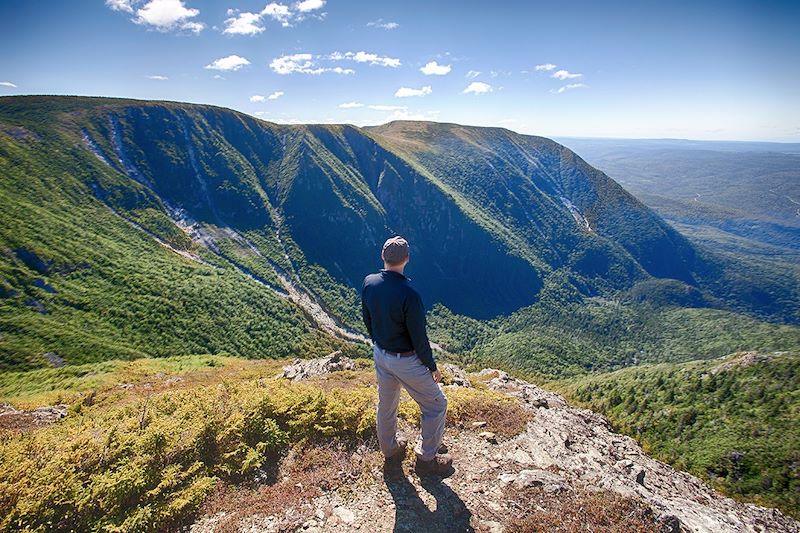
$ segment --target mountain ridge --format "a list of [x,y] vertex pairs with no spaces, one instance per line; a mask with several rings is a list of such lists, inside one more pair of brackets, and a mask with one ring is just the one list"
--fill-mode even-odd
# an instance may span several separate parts
[[[190,351],[262,356],[252,332],[282,330],[286,324],[263,315],[269,306],[293,310],[291,322],[305,332],[309,354],[332,349],[364,332],[358,313],[358,288],[363,275],[379,267],[378,250],[385,237],[399,232],[411,239],[413,259],[408,270],[429,308],[441,303],[456,314],[483,319],[507,315],[541,301],[578,304],[586,297],[614,298],[633,289],[646,300],[656,279],[657,300],[668,305],[732,306],[712,283],[721,268],[611,179],[556,142],[499,128],[476,128],[444,123],[398,122],[366,129],[348,125],[279,125],[215,106],[107,98],[4,97],[0,101],[0,158],[5,227],[0,237],[0,315],[9,334],[0,344],[3,365],[46,365],[40,354],[57,351],[66,360],[167,354],[191,345]],[[221,275],[231,293],[255,290],[269,305],[238,296],[245,322],[239,322],[238,311],[225,311],[234,320],[227,323],[200,288]],[[142,338],[132,345],[83,349],[82,332],[89,338]],[[154,297],[162,317],[131,324],[115,315],[147,316]],[[285,341],[266,335],[277,355],[287,355]],[[74,324],[73,329],[57,328],[59,321]],[[224,341],[236,329],[236,344]],[[727,351],[751,348],[733,343]],[[196,330],[203,323],[224,325]],[[158,342],[146,341],[158,330]],[[112,310],[105,301],[120,301]]]
[[[497,310],[507,312],[526,304],[532,303],[532,296],[537,292],[536,285],[541,286],[541,282],[535,282],[534,278],[541,278],[545,271],[554,268],[552,264],[548,265],[548,260],[542,261],[541,253],[535,253],[531,254],[530,250],[525,249],[526,244],[515,231],[510,231],[501,224],[493,223],[490,216],[475,209],[475,203],[473,198],[472,204],[465,206],[465,202],[470,199],[458,198],[459,190],[453,188],[451,184],[447,183],[442,184],[443,180],[432,179],[424,180],[423,176],[428,178],[431,174],[430,169],[424,167],[420,169],[419,160],[415,161],[415,165],[409,166],[407,161],[400,160],[390,144],[388,147],[384,139],[373,136],[362,135],[368,139],[359,139],[356,132],[361,133],[363,130],[347,125],[337,125],[333,126],[327,125],[281,126],[265,121],[260,121],[246,115],[234,112],[230,113],[222,108],[212,107],[195,104],[187,106],[171,103],[162,104],[158,102],[150,102],[142,103],[138,101],[134,101],[135,105],[131,107],[131,101],[127,100],[107,99],[91,99],[88,103],[103,108],[107,105],[116,106],[123,106],[122,110],[117,109],[117,113],[121,111],[139,116],[129,117],[129,120],[139,120],[139,125],[151,118],[147,116],[147,113],[154,113],[156,109],[169,109],[174,108],[174,111],[183,110],[185,113],[187,109],[207,113],[211,113],[211,115],[205,118],[210,122],[214,122],[214,118],[219,119],[223,135],[232,135],[229,129],[233,125],[224,123],[226,119],[224,117],[229,116],[241,122],[242,126],[246,129],[253,130],[253,124],[261,124],[267,131],[263,132],[250,131],[253,137],[250,142],[259,142],[263,143],[259,147],[263,154],[264,144],[267,140],[263,134],[266,133],[271,134],[277,131],[283,131],[281,140],[283,152],[278,152],[283,154],[280,158],[281,160],[276,163],[275,158],[280,156],[278,153],[266,156],[266,160],[262,161],[260,165],[252,160],[254,145],[248,144],[239,147],[252,152],[247,155],[251,158],[240,163],[246,166],[242,168],[247,172],[251,170],[253,175],[248,179],[253,182],[254,189],[240,183],[234,186],[233,193],[246,193],[244,197],[238,194],[239,198],[223,197],[218,197],[216,202],[210,202],[207,196],[208,192],[205,185],[200,186],[207,198],[200,198],[196,194],[192,197],[188,198],[180,198],[181,192],[176,189],[176,186],[190,191],[192,180],[185,178],[177,179],[174,166],[170,173],[170,175],[175,184],[171,182],[155,183],[159,179],[147,170],[154,165],[162,164],[162,162],[154,160],[147,161],[146,155],[161,148],[155,144],[149,143],[149,139],[139,136],[138,141],[144,148],[135,145],[131,147],[126,147],[126,142],[120,142],[120,137],[123,133],[120,129],[120,117],[118,116],[112,120],[111,132],[102,132],[103,128],[95,123],[94,127],[98,128],[97,133],[93,132],[90,136],[87,129],[84,126],[83,131],[86,142],[93,144],[96,150],[104,150],[104,159],[108,165],[112,168],[125,174],[129,174],[135,180],[141,182],[146,186],[155,185],[160,188],[158,195],[163,199],[168,200],[172,203],[184,202],[191,207],[202,206],[204,199],[206,204],[205,208],[214,211],[210,213],[198,213],[211,221],[223,221],[220,217],[224,215],[225,222],[232,222],[237,225],[246,230],[251,223],[261,224],[274,225],[273,214],[271,213],[258,214],[264,210],[253,202],[258,202],[258,197],[265,201],[267,205],[266,209],[269,210],[274,207],[282,206],[284,209],[283,218],[290,223],[296,221],[300,224],[305,226],[300,228],[296,237],[301,240],[306,239],[305,243],[299,243],[304,250],[311,255],[314,261],[326,266],[329,272],[331,268],[329,260],[327,265],[323,262],[326,257],[330,257],[332,250],[323,248],[318,251],[317,248],[322,244],[318,242],[310,243],[308,237],[310,230],[306,227],[312,224],[316,224],[318,228],[324,227],[324,220],[320,219],[315,221],[309,219],[313,218],[313,213],[303,213],[302,217],[298,216],[297,212],[301,210],[305,205],[293,205],[294,198],[293,193],[297,193],[299,189],[304,188],[307,190],[302,192],[312,193],[312,191],[308,190],[311,184],[306,182],[310,179],[315,180],[315,187],[320,179],[329,179],[325,176],[342,176],[347,174],[349,170],[354,170],[362,172],[369,171],[369,168],[364,169],[363,166],[371,161],[358,160],[362,154],[355,154],[352,143],[357,142],[363,143],[359,149],[372,151],[371,157],[380,159],[371,163],[382,165],[382,169],[374,168],[370,171],[376,174],[380,171],[384,181],[399,181],[394,187],[402,186],[407,176],[416,181],[416,188],[421,187],[423,183],[429,182],[434,189],[427,188],[426,195],[434,194],[443,195],[446,203],[448,198],[455,199],[457,208],[460,212],[458,216],[465,217],[464,221],[469,225],[477,223],[479,226],[484,224],[491,225],[493,233],[502,236],[502,240],[505,241],[506,254],[515,255],[520,254],[524,261],[532,263],[530,268],[521,266],[511,268],[510,272],[513,276],[514,269],[522,268],[530,272],[526,275],[528,279],[526,283],[533,286],[533,293],[527,301],[520,301],[516,297],[516,288],[512,291],[506,291],[505,297],[511,301],[519,301],[519,303],[505,306]],[[375,209],[382,204],[374,194],[379,190],[371,191],[362,189],[363,184],[369,186],[368,182],[351,179],[346,179],[332,178],[330,182],[333,187],[332,192],[341,199],[342,195],[346,198],[342,202],[348,211],[355,210],[364,212],[365,216],[369,216],[371,210],[378,216],[387,213],[386,208],[394,209],[394,224],[400,224],[397,230],[415,233],[414,227],[408,227],[410,223],[413,226],[413,222],[408,221],[404,221],[403,217],[399,212],[403,206],[392,205],[391,201],[397,201],[396,195],[400,194],[400,189],[396,189],[393,194],[394,198],[384,195],[384,202],[390,202],[376,212]],[[209,138],[205,141],[196,138],[202,136],[201,132],[187,130],[187,123],[184,122],[177,128],[181,131],[170,131],[169,128],[159,130],[155,132],[167,136],[166,141],[170,140],[175,146],[186,145],[186,152],[183,157],[188,160],[188,165],[190,172],[195,174],[198,179],[201,177],[195,156],[190,149],[192,143],[201,142],[214,142],[213,138]],[[267,167],[271,164],[278,164],[280,169],[293,165],[300,167],[301,171],[289,176],[277,177],[279,181],[274,184],[267,183],[262,193],[255,183],[259,179],[256,174],[264,176],[270,173]],[[341,270],[337,273],[340,280],[345,280],[352,286],[356,284],[357,276],[352,272],[363,272],[367,270],[366,266],[367,262],[362,245],[359,249],[350,250],[350,256],[360,255],[362,258],[360,263],[362,266],[358,269],[353,268]],[[142,171],[134,170],[136,165],[131,165],[125,162],[131,157],[124,154],[126,150],[135,150],[132,153],[142,152],[145,156],[145,162],[150,164],[141,165],[141,159],[138,163],[142,166]],[[294,146],[300,153],[300,159],[294,163],[285,161],[287,154],[287,142],[296,144]],[[79,110],[83,112],[88,112],[81,106],[87,104],[83,99],[77,97],[69,102],[73,104],[73,113]],[[225,209],[225,204],[229,202],[234,202],[239,208],[245,206],[249,209],[243,213],[239,209],[235,213],[229,209]],[[110,150],[101,146],[102,141],[98,141],[104,133],[110,136],[110,142],[112,146]],[[414,197],[412,202],[407,202],[421,210],[420,205],[424,208],[423,198],[419,197]],[[562,257],[551,257],[550,262],[562,262],[566,260],[561,252]],[[437,295],[434,288],[434,295],[431,303],[438,301],[442,301],[441,294]],[[450,125],[438,123],[435,126],[426,124],[427,127],[434,127],[438,128],[449,127],[453,127]],[[638,208],[645,209],[631,197],[626,199]],[[338,157],[333,159],[327,158],[326,151],[330,153],[331,149]],[[300,193],[298,202],[303,203],[307,201],[307,197]],[[372,235],[370,241],[374,246],[379,239]],[[267,147],[274,151],[276,147],[273,140]],[[208,163],[200,162],[205,167],[201,170],[208,171]],[[324,190],[315,190],[312,194],[317,194],[324,193]],[[564,226],[566,222],[555,221],[555,224]],[[346,255],[347,250],[339,250],[340,255]],[[221,172],[230,171],[230,165],[228,169],[222,168]],[[226,189],[221,189],[217,186],[217,192],[222,192]],[[572,240],[576,239],[581,240],[580,236],[576,237],[573,235]],[[376,187],[380,184],[373,182],[372,187]],[[115,158],[119,161],[119,165],[114,164]],[[131,134],[137,135],[135,127]],[[410,190],[403,194],[409,194],[415,191]],[[464,309],[458,309],[458,304],[456,304],[456,310],[464,311]],[[446,267],[440,265],[440,269],[446,270]],[[29,97],[35,101],[40,99],[33,97]],[[180,118],[176,116],[174,119],[180,122]],[[432,192],[438,189],[442,192],[436,193]],[[345,165],[343,168],[340,161],[344,161]],[[494,129],[489,129],[490,132],[499,131]],[[485,307],[487,302],[482,302],[482,306]],[[509,257],[512,265],[515,261]],[[630,271],[628,277],[635,274]],[[552,218],[560,215],[551,214]],[[391,233],[384,228],[384,233]],[[516,249],[513,253],[509,247]],[[626,267],[629,271],[633,265]],[[188,120],[187,117],[183,117],[183,121]],[[337,151],[337,147],[345,151]],[[454,211],[450,217],[456,216]],[[689,277],[685,275],[681,276],[685,279]],[[251,167],[254,162],[257,167]],[[477,312],[472,305],[472,311]],[[397,174],[398,171],[397,166],[400,170],[400,174]],[[424,238],[417,240],[424,242]],[[402,124],[395,122],[393,125]],[[507,132],[510,133],[510,130],[502,130]],[[383,181],[380,185],[386,185]],[[372,221],[373,227],[376,221]],[[538,242],[544,242],[540,238]],[[215,113],[220,116],[214,117]],[[240,182],[244,179],[239,177]],[[375,255],[370,252],[369,256]],[[424,123],[413,123],[418,125]],[[376,130],[365,130],[374,132]],[[619,193],[623,194],[621,188]],[[474,214],[478,212],[481,216]],[[285,170],[280,170],[280,172],[285,172]],[[436,178],[441,178],[441,176],[436,176]],[[212,205],[217,205],[213,209]],[[551,222],[549,227],[553,227]],[[452,266],[452,261],[448,264]],[[458,126],[460,129],[464,126]],[[293,156],[289,154],[290,159]],[[249,165],[251,169],[246,168]],[[484,132],[481,128],[479,131]],[[192,203],[197,205],[191,206]],[[23,103],[27,101],[23,99]],[[66,108],[70,108],[69,104]],[[366,142],[366,146],[362,145]],[[255,219],[259,219],[258,223]],[[386,225],[385,221],[382,225]],[[418,228],[415,232],[419,232]],[[535,276],[531,277],[535,272]],[[120,152],[115,155],[115,152]]]

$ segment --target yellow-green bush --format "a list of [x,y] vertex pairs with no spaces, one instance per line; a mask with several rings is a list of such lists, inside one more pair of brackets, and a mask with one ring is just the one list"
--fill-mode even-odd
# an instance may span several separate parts
[[[262,377],[275,374],[281,362],[250,362],[224,358],[213,370],[202,357],[171,361],[142,359],[117,365],[89,383],[96,388],[91,402],[84,402],[81,382],[69,368],[31,374],[26,385],[3,400],[27,406],[49,394],[74,401],[66,418],[59,423],[26,433],[0,433],[0,531],[149,531],[169,529],[185,523],[199,507],[219,479],[235,483],[261,471],[268,476],[274,473],[281,456],[292,446],[311,447],[333,439],[353,444],[373,437],[377,394],[371,370],[344,372],[323,380],[298,383]],[[448,388],[449,420],[458,427],[475,420],[486,420],[490,429],[500,435],[513,434],[527,419],[516,402],[489,390]],[[419,421],[419,407],[405,395],[399,409],[400,416],[414,425]],[[115,385],[121,381],[133,384],[124,391]],[[96,369],[88,366],[79,372],[92,374]]]
[[269,470],[291,443],[308,442],[322,437],[350,439],[366,437],[374,430],[374,388],[325,391],[311,386],[272,381],[247,380],[236,383],[223,383],[124,399],[111,407],[84,407],[56,425],[23,435],[5,436],[0,444],[0,525],[3,530],[72,530],[151,531],[179,523],[196,510],[218,478],[238,479],[262,468]]

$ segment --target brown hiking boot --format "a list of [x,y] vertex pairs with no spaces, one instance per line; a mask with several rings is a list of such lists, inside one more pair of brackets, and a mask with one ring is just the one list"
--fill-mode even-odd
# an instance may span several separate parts
[[452,471],[452,457],[447,454],[438,454],[431,460],[425,461],[418,457],[416,461],[416,472],[420,475],[449,475]]
[[385,465],[398,465],[402,462],[405,457],[406,453],[407,441],[401,438],[397,440],[398,448],[393,455],[385,458]]

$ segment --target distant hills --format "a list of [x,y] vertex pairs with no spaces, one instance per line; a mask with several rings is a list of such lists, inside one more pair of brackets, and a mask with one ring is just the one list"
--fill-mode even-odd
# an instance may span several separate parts
[[670,221],[699,231],[702,226],[712,227],[731,236],[754,240],[758,243],[781,247],[800,254],[800,143],[784,143],[660,140],[589,139],[560,139],[563,143],[575,150],[592,164],[604,170],[627,189]]
[[45,365],[42,353],[57,352],[68,362],[174,353],[229,353],[248,357],[316,353],[342,346],[360,330],[357,292],[364,274],[379,268],[379,245],[395,232],[410,238],[413,258],[408,271],[430,307],[438,303],[466,319],[489,319],[542,303],[579,305],[586,298],[627,298],[656,305],[718,307],[790,322],[797,320],[795,291],[786,280],[753,275],[745,280],[737,268],[692,243],[609,177],[557,142],[501,129],[402,121],[368,129],[345,125],[277,125],[223,108],[189,104],[80,97],[8,97],[0,99],[0,193],[3,204],[0,254],[0,367]]

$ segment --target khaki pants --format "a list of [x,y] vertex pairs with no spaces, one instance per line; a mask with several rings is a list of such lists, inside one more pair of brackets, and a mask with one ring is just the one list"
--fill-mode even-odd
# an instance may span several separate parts
[[375,344],[374,349],[374,359],[377,377],[379,398],[377,412],[377,435],[382,453],[387,457],[393,455],[398,449],[396,437],[398,406],[402,385],[417,403],[421,409],[422,442],[414,450],[421,459],[428,461],[434,458],[441,444],[444,432],[447,401],[443,393],[433,379],[431,371],[415,356],[403,357],[390,355]]

